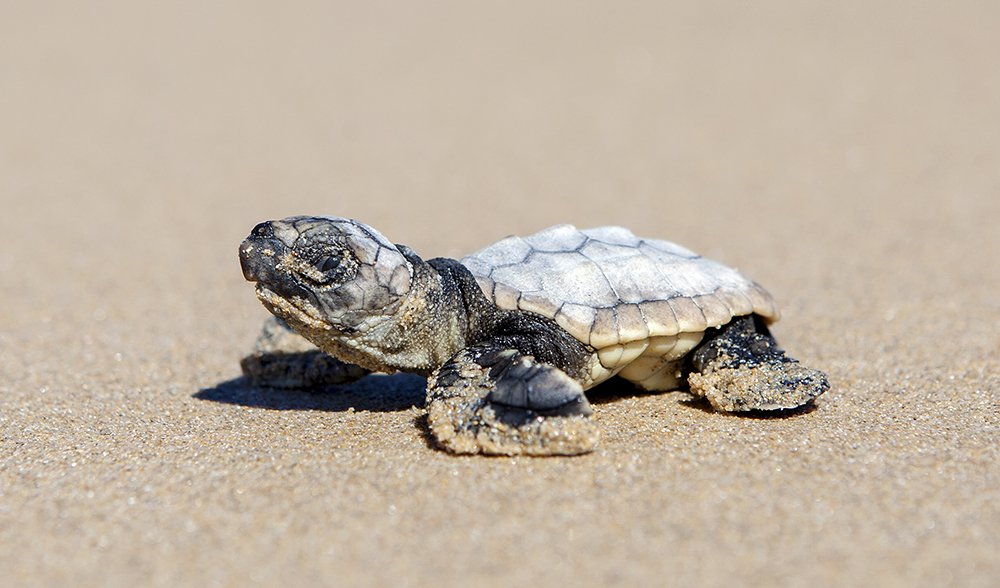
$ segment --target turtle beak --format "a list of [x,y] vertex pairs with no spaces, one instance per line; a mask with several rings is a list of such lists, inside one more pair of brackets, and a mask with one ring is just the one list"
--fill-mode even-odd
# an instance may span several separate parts
[[241,267],[244,277],[248,281],[253,282],[257,281],[257,275],[254,261],[251,256],[255,249],[255,244],[249,238],[240,245],[239,251],[239,255]]
[[239,255],[242,272],[247,281],[259,282],[269,274],[270,266],[274,264],[268,262],[280,248],[281,243],[275,238],[274,229],[271,222],[267,221],[257,224],[249,235],[241,244],[239,248]]

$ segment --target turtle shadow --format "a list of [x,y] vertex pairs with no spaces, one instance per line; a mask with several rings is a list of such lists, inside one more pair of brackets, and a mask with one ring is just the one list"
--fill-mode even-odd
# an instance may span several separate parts
[[784,419],[811,413],[817,409],[815,402],[811,402],[805,405],[798,407],[789,409],[767,410],[753,410],[734,412],[726,412],[717,410],[704,398],[693,396],[689,398],[681,400],[680,404],[708,413],[719,414],[749,419],[762,420]]
[[377,412],[399,412],[424,405],[426,379],[415,374],[371,374],[349,384],[308,389],[283,389],[257,386],[247,377],[243,376],[219,383],[212,387],[202,389],[192,395],[196,399],[225,404],[273,410],[286,410],[344,412],[350,410]]
[[707,413],[718,414],[743,418],[764,420],[788,418],[808,414],[817,409],[816,402],[811,402],[803,406],[791,409],[775,410],[754,410],[739,412],[724,412],[714,409],[707,399],[693,395],[685,388],[662,392],[652,392],[639,389],[633,384],[620,378],[613,378],[587,391],[588,399],[592,405],[601,405],[612,404],[624,398],[653,395],[682,395],[677,401],[681,405]]
[[621,399],[648,395],[657,393],[643,391],[622,378],[614,377],[586,391],[586,396],[591,405],[601,405],[612,404]]

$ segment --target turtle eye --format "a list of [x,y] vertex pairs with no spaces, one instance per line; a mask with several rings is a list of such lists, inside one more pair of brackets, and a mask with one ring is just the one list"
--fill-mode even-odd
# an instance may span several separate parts
[[335,256],[327,256],[316,266],[320,271],[325,273],[338,268],[340,264],[340,259]]
[[300,278],[315,286],[327,287],[341,284],[351,276],[353,271],[353,261],[349,253],[337,246],[329,244],[320,244],[311,246],[307,245],[296,251],[292,251],[292,256],[295,260],[290,267]]

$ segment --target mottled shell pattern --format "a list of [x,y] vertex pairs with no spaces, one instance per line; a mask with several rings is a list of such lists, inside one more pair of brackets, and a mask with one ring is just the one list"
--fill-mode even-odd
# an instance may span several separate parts
[[526,237],[511,236],[460,260],[476,278],[483,291],[501,308],[527,310],[553,319],[576,338],[597,350],[591,386],[616,373],[650,390],[677,388],[681,358],[698,344],[705,329],[727,324],[733,317],[754,313],[773,323],[780,316],[772,298],[763,288],[733,269],[700,256],[683,247],[665,240],[641,239],[625,228],[609,226],[581,231],[570,225],[558,225]]

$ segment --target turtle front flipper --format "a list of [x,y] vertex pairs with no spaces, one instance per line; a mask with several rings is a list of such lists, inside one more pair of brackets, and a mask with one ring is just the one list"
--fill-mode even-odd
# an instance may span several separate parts
[[807,405],[829,388],[827,376],[823,372],[802,366],[797,360],[787,357],[764,326],[751,315],[735,319],[728,324],[707,333],[703,343],[692,354],[688,384],[692,394],[706,398],[716,410],[731,412],[759,410],[766,411],[795,409]]
[[306,389],[350,383],[369,373],[366,369],[340,360],[321,351],[303,337],[295,332],[282,320],[272,316],[266,320],[255,344],[253,352],[243,358],[240,363],[244,373],[256,386],[277,388]]
[[433,373],[428,381],[427,407],[430,430],[439,446],[454,453],[505,455],[576,455],[593,451],[599,437],[596,425],[590,419],[592,410],[579,383],[561,370],[516,350],[497,345],[485,345],[463,350]]

